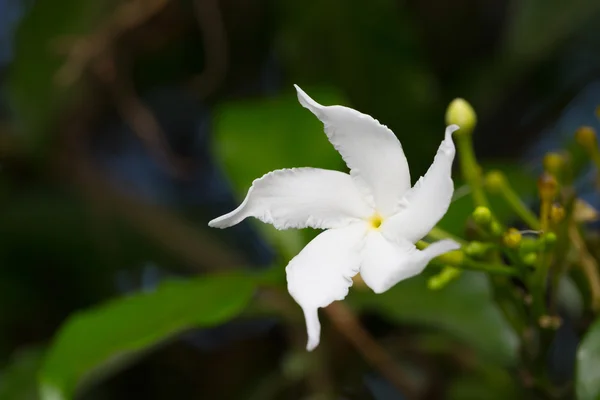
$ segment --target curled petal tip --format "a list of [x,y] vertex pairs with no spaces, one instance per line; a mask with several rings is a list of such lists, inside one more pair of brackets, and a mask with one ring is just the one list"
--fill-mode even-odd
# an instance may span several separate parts
[[294,86],[297,92],[297,96],[299,101],[302,106],[308,109],[312,112],[315,113],[322,108],[322,106],[314,100],[297,85],[295,83]]
[[453,124],[446,127],[445,135],[448,136],[452,136],[450,135],[461,128],[458,125],[454,124]]
[[461,248],[461,245],[457,242],[451,239],[446,239],[436,242],[440,249],[441,250],[447,252],[457,250]]
[[309,339],[307,343],[306,350],[310,352],[311,351],[312,351],[318,346],[319,342],[319,338],[309,338]]
[[303,308],[307,326],[307,333],[308,339],[306,347],[307,351],[312,351],[319,345],[320,341],[320,336],[321,328],[318,316],[318,309],[310,307],[310,308]]
[[224,215],[214,219],[208,222],[208,226],[212,228],[217,228],[222,229],[227,228],[236,224],[240,222],[242,220],[232,220],[231,216],[232,212],[228,214]]
[[219,217],[208,222],[208,226],[212,228],[218,228],[219,226],[218,221],[219,223]]

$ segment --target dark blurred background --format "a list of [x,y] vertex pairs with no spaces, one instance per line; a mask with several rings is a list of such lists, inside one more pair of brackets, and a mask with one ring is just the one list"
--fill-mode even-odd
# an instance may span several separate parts
[[[67,315],[121,294],[151,289],[166,277],[182,277],[235,268],[283,268],[287,260],[314,232],[278,232],[250,221],[225,231],[208,230],[207,221],[236,207],[254,178],[276,168],[307,166],[341,169],[346,167],[322,134],[322,125],[297,104],[292,84],[297,83],[322,104],[345,104],[373,116],[391,128],[402,141],[415,180],[425,172],[442,137],[445,107],[456,96],[469,100],[479,114],[474,144],[483,164],[501,164],[518,175],[537,163],[544,152],[565,145],[578,125],[598,125],[593,111],[600,102],[600,2],[596,0],[456,0],[451,2],[428,0],[321,0],[317,1],[233,0],[0,0],[0,368],[0,399],[36,399],[33,378],[43,350]],[[309,398],[295,371],[303,363],[289,354],[287,334],[278,321],[268,319],[235,321],[221,327],[192,332],[153,351],[133,365],[84,394],[81,399],[292,399]],[[434,364],[439,377],[428,398],[481,399],[479,383],[512,391],[511,381],[499,366],[474,367],[471,361],[436,357],[437,329],[424,331],[412,324],[394,323],[366,313],[363,321],[376,337],[397,342],[396,351],[417,363]],[[345,399],[402,399],[345,344],[335,344],[329,370]],[[453,386],[448,383],[456,368],[470,376]],[[457,233],[463,229],[450,218],[444,227]],[[429,343],[420,347],[400,343]],[[600,206],[591,193],[588,201]]]

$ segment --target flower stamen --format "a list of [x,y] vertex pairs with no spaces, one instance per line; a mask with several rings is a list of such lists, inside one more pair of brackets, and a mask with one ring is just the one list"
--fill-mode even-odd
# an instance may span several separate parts
[[371,229],[373,229],[378,230],[380,227],[383,221],[383,219],[380,215],[376,213],[370,218],[368,222]]

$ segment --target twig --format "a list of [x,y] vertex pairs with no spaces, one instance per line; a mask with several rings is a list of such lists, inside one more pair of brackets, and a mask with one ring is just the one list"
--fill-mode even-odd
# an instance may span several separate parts
[[195,0],[194,5],[196,13],[196,18],[203,37],[203,45],[206,63],[203,72],[193,80],[192,85],[195,90],[202,99],[206,97],[214,91],[221,83],[224,79],[226,75],[228,60],[228,52],[227,37],[222,16],[219,6],[218,0]]
[[67,86],[76,82],[92,63],[98,59],[101,55],[107,53],[115,38],[128,31],[142,24],[162,10],[170,0],[129,0],[119,5],[112,15],[102,27],[90,35],[73,37],[69,36],[59,38],[54,44],[54,48],[59,52],[66,53],[66,60],[56,73],[55,80],[56,84]]
[[370,335],[362,326],[352,311],[343,302],[335,302],[324,309],[327,314],[341,334],[345,336],[348,341],[352,343],[362,356],[399,390],[406,399],[413,399],[417,398],[417,390],[415,386],[405,375],[392,358]]
[[222,245],[207,234],[202,233],[179,218],[161,207],[147,203],[140,199],[122,194],[108,182],[102,173],[87,160],[84,144],[86,117],[71,119],[64,130],[66,143],[63,155],[57,159],[68,164],[60,165],[62,171],[70,178],[83,195],[103,205],[103,209],[110,209],[126,220],[140,232],[150,239],[159,244],[186,263],[198,269],[209,270],[219,270],[238,267],[243,264],[243,258],[235,251]]
[[589,252],[582,237],[575,224],[570,224],[568,230],[570,238],[578,254],[582,268],[588,279],[592,298],[592,308],[595,312],[600,310],[600,277],[598,269],[598,264],[591,254]]
[[[167,140],[164,132],[158,121],[152,112],[139,98],[130,80],[122,78],[116,68],[114,68],[115,60],[107,57],[101,65],[104,66],[108,65],[112,68],[102,68],[96,71],[96,75],[108,86],[118,112],[131,129],[144,144],[148,150],[160,164],[164,166],[169,173],[178,178],[184,177],[187,171],[185,160],[173,153]],[[114,73],[106,74],[101,73],[107,69],[114,71]]]

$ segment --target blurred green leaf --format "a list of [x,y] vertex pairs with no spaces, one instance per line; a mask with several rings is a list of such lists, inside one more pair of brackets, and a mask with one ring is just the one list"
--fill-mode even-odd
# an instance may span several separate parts
[[494,400],[517,399],[526,398],[520,389],[516,381],[509,371],[499,366],[485,364],[480,366],[476,371],[469,371],[469,375],[465,374],[452,381],[446,398],[449,400],[481,400],[479,399]]
[[576,392],[578,400],[596,400],[600,399],[600,319],[597,319],[591,326],[580,344],[577,353],[576,378]]
[[43,352],[39,349],[29,348],[18,352],[13,356],[10,364],[0,371],[0,400],[38,400],[38,395],[36,389],[36,381],[38,370],[42,361]]
[[58,2],[51,0],[38,0],[34,4],[18,28],[15,41],[15,53],[8,81],[8,92],[11,108],[16,118],[16,125],[19,132],[31,148],[37,150],[49,141],[44,134],[52,121],[58,117],[57,113],[64,105],[69,96],[74,94],[73,87],[58,86],[54,80],[56,73],[66,60],[65,56],[58,53],[58,38],[70,38],[91,33],[114,6],[115,1],[89,1],[67,0]]
[[[225,103],[217,110],[214,145],[216,153],[236,187],[245,194],[253,180],[273,170],[296,167],[311,167],[339,169],[344,165],[340,156],[329,142],[323,131],[323,124],[298,102],[295,89],[290,85],[284,95],[274,98]],[[307,92],[321,104],[345,104],[346,102],[338,92],[328,88],[307,88]]]
[[136,294],[111,301],[104,305],[73,315],[57,333],[40,372],[41,396],[44,400],[71,399],[76,390],[116,370],[144,351],[172,336],[190,328],[214,326],[237,316],[251,300],[254,290],[254,281],[247,277],[239,275],[217,275],[182,281],[173,281],[162,284],[156,291]]
[[359,309],[377,312],[398,323],[423,325],[442,330],[448,333],[477,350],[492,361],[504,364],[513,364],[518,358],[518,338],[493,301],[491,289],[485,275],[466,271],[460,278],[442,289],[433,291],[427,289],[428,278],[425,274],[403,281],[385,293],[376,295],[370,292],[354,291],[349,298],[350,303]]

